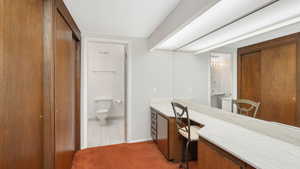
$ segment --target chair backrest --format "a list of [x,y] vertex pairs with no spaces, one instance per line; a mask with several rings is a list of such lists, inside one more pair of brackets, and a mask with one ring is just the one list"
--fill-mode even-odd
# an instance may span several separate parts
[[[232,105],[236,105],[237,111],[238,114],[242,114],[250,116],[251,111],[253,112],[252,117],[254,117],[255,118],[257,114],[260,104],[259,102],[255,102],[250,100],[244,99],[237,99],[232,101]],[[244,107],[240,106],[243,105]],[[232,109],[233,111],[233,108]]]
[[175,102],[172,102],[173,111],[175,116],[176,121],[177,131],[178,133],[181,130],[187,133],[188,133],[188,139],[191,140],[190,131],[190,121],[189,116],[188,109],[187,107]]

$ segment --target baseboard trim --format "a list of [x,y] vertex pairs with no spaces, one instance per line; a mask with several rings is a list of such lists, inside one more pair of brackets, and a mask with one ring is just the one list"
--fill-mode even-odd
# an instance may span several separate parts
[[127,143],[137,143],[142,142],[151,141],[152,139],[153,138],[149,138],[145,139],[131,140],[127,141]]

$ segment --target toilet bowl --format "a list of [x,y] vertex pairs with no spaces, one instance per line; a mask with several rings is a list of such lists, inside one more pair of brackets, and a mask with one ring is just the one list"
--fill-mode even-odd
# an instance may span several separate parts
[[101,109],[96,111],[96,116],[98,120],[100,125],[106,125],[107,123],[107,119],[109,114],[107,113],[109,113],[109,109]]
[[100,125],[106,125],[107,123],[107,119],[108,119],[111,108],[112,103],[112,99],[105,99],[101,100],[98,100],[98,108],[95,113]]

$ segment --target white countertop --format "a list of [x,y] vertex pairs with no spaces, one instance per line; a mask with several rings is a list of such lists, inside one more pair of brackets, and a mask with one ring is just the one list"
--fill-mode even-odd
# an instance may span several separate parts
[[[300,169],[300,130],[299,128],[287,126],[255,119],[240,115],[235,114],[206,106],[201,105],[197,105],[190,103],[181,101],[181,103],[186,104],[189,108],[189,113],[190,119],[205,126],[198,131],[199,135],[245,162],[257,169]],[[167,101],[152,103],[151,106],[167,116],[174,117],[171,103]]]

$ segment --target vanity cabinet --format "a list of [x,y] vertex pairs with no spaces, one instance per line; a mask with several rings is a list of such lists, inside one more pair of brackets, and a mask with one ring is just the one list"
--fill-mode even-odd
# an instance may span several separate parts
[[156,142],[159,149],[166,158],[169,158],[169,147],[168,140],[169,142],[168,131],[168,119],[160,114],[158,112],[157,117],[157,140]]
[[222,168],[231,169],[255,169],[244,162],[235,157],[227,152],[218,147],[213,144],[202,138],[200,138],[198,142],[198,169],[218,169]]
[[169,117],[165,115],[157,110],[153,108],[151,108],[151,135],[154,142],[157,146],[158,148],[161,152],[166,158],[167,159],[171,161],[181,161],[182,153],[182,138],[177,134],[176,127],[175,118],[173,117]]

